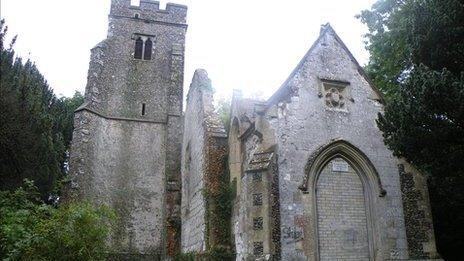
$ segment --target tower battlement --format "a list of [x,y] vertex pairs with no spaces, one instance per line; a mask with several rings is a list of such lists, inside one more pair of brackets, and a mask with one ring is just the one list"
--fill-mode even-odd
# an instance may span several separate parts
[[117,17],[121,17],[144,20],[145,21],[154,21],[178,24],[186,24],[187,6],[178,4],[171,3],[167,3],[165,9],[161,9],[159,1],[147,0],[141,0],[139,5],[131,5],[131,0],[112,0],[111,7],[110,16]]

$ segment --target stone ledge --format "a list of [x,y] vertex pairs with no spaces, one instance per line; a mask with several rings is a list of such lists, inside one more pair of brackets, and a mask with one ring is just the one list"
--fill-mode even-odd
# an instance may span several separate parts
[[[76,113],[82,111],[87,111],[91,113],[101,117],[105,119],[111,120],[126,121],[130,121],[148,123],[162,124],[166,125],[167,124],[167,120],[163,121],[159,120],[151,120],[132,118],[119,117],[109,116],[105,115],[95,110],[88,108],[86,103],[82,105],[77,109],[73,112]],[[171,115],[170,115],[168,116],[173,116]]]

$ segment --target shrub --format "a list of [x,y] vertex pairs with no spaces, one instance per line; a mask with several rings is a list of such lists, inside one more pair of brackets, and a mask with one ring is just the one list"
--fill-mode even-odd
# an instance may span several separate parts
[[89,203],[79,203],[71,204],[57,208],[44,204],[40,199],[38,191],[31,182],[26,182],[26,186],[20,188],[13,192],[0,192],[0,259],[5,260],[104,260],[108,251],[106,239],[110,232],[115,215],[110,209],[104,206],[95,207]]

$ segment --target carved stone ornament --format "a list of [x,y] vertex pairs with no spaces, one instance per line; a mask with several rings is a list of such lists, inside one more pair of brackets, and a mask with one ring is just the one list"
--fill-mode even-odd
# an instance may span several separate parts
[[343,95],[338,88],[332,87],[333,88],[328,89],[325,96],[326,104],[328,106],[334,108],[343,108],[345,103],[345,99]]

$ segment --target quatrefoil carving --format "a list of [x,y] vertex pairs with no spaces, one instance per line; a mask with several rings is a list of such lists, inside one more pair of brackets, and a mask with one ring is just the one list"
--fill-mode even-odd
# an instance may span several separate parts
[[343,108],[345,103],[345,99],[343,94],[342,94],[338,88],[332,87],[326,91],[325,99],[326,103],[326,105],[332,108]]

